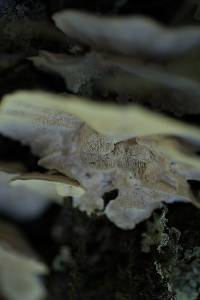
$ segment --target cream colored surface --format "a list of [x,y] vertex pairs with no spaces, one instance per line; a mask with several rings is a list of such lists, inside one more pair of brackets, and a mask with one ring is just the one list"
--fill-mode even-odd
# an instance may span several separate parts
[[[9,137],[18,140],[22,143],[30,146],[34,154],[40,157],[39,164],[50,170],[56,170],[64,175],[60,181],[60,185],[56,184],[57,190],[63,196],[74,196],[73,205],[89,215],[95,213],[104,214],[114,223],[122,229],[133,229],[136,224],[149,217],[154,209],[161,207],[163,202],[169,203],[176,201],[192,202],[197,206],[197,202],[192,194],[187,180],[191,176],[199,179],[200,169],[199,158],[194,156],[192,150],[187,145],[188,139],[197,146],[200,142],[200,129],[154,113],[136,106],[123,108],[118,106],[98,104],[75,97],[62,97],[45,93],[32,93],[21,92],[5,97],[2,103],[0,114],[0,132]],[[103,198],[104,194],[115,189],[119,194],[107,204],[104,204]],[[65,176],[67,186],[61,185]],[[179,142],[180,137],[186,144]]]

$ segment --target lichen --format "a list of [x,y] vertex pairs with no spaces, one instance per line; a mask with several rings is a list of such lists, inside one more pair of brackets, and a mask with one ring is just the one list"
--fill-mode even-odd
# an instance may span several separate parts
[[170,278],[172,282],[174,290],[176,291],[177,299],[178,300],[194,300],[198,299],[200,292],[200,247],[195,247],[192,249],[188,249],[184,251],[183,257],[179,259],[178,264],[174,267],[172,271],[171,278]]
[[171,295],[172,299],[179,300],[194,300],[198,299],[200,292],[200,281],[199,277],[200,271],[200,247],[197,246],[191,249],[184,248],[181,246],[180,239],[181,235],[180,231],[173,227],[170,228],[168,224],[167,213],[167,208],[164,208],[161,214],[157,213],[154,213],[152,219],[147,222],[147,231],[143,233],[142,248],[144,252],[153,254],[155,260],[154,262],[156,270]]
[[156,247],[157,251],[160,252],[162,247],[168,246],[167,245],[169,241],[169,231],[167,225],[167,221],[168,221],[166,216],[168,211],[167,207],[164,207],[162,211],[161,215],[154,213],[152,217],[152,220],[148,220],[146,225],[147,227],[146,231],[141,235],[143,236],[142,243],[142,251],[146,253],[150,253],[152,246]]

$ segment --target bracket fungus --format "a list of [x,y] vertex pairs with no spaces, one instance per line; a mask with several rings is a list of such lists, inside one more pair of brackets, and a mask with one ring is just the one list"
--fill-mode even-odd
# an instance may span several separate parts
[[[40,157],[38,164],[50,170],[55,170],[62,175],[62,188],[57,190],[63,195],[69,195],[69,189],[65,188],[69,183],[69,178],[73,189],[73,200],[74,206],[90,215],[95,213],[104,214],[115,224],[122,229],[133,229],[135,225],[149,217],[154,209],[161,207],[163,203],[171,203],[175,201],[190,202],[198,206],[198,201],[193,195],[187,180],[192,178],[199,180],[200,170],[200,162],[198,157],[193,153],[200,143],[200,130],[196,127],[185,124],[157,114],[136,106],[122,108],[112,105],[102,105],[93,103],[86,100],[68,96],[63,97],[45,93],[18,92],[5,97],[1,105],[0,116],[0,133],[31,147],[32,152]],[[116,198],[107,203],[103,200],[104,194],[115,189],[119,190]]]
[[38,69],[47,72],[53,72],[59,74],[64,80],[66,84],[66,90],[76,94],[85,95],[96,96],[95,89],[103,97],[108,94],[117,94],[116,100],[120,102],[121,97],[127,103],[131,97],[132,103],[148,103],[153,107],[169,112],[175,115],[192,115],[199,114],[200,110],[199,97],[199,64],[200,30],[198,26],[186,26],[179,28],[173,28],[162,25],[150,18],[137,16],[122,17],[104,16],[97,16],[87,13],[70,10],[58,12],[52,17],[56,25],[67,37],[77,42],[90,47],[90,51],[88,51],[84,54],[72,55],[65,53],[51,53],[47,51],[41,51],[37,56],[29,58]]
[[25,240],[22,234],[13,226],[1,221],[0,224],[0,295],[4,297],[3,299],[10,300],[19,300],[23,299],[32,300],[43,300],[46,295],[46,290],[44,286],[40,277],[46,275],[48,272],[47,266],[39,260],[29,245]]

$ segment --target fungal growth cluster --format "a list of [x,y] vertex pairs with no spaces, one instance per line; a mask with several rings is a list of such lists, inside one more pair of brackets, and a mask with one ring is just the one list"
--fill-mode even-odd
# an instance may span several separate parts
[[0,94],[0,300],[48,300],[134,299],[157,299],[197,300],[200,292],[200,237],[198,228],[200,223],[200,130],[199,124],[200,106],[200,47],[199,0],[134,1],[124,0],[91,1],[51,0],[0,0]]

